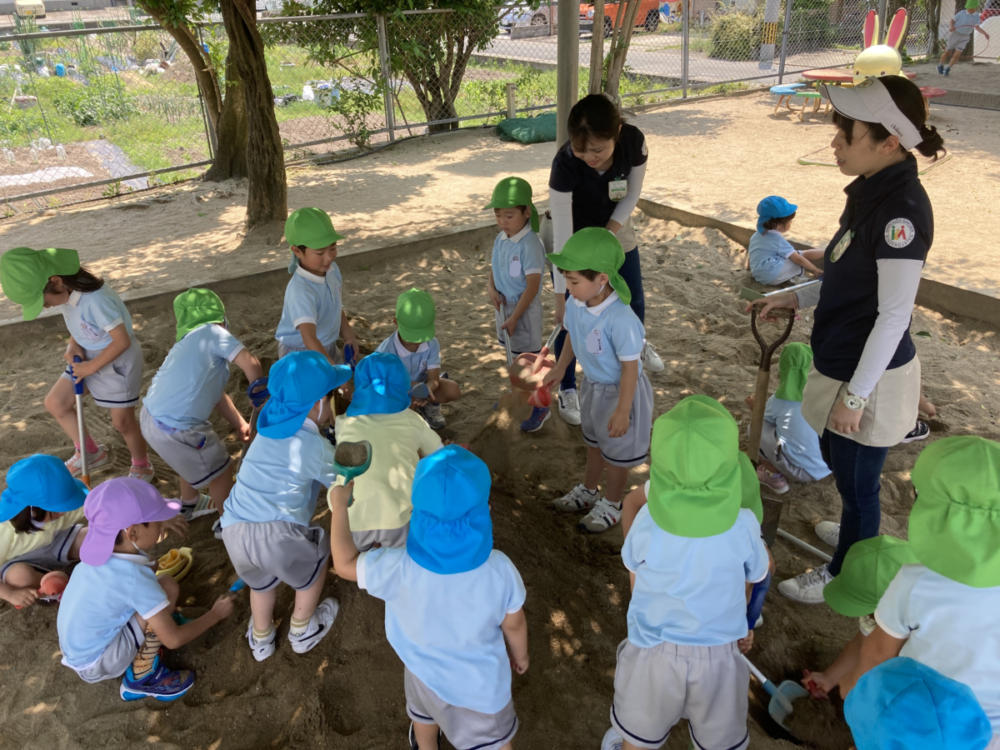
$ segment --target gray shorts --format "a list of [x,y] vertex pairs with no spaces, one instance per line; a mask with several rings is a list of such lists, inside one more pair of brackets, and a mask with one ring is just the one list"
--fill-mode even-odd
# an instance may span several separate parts
[[655,750],[664,745],[672,728],[681,718],[688,719],[692,743],[699,750],[722,748],[741,750],[749,746],[747,719],[750,668],[740,656],[736,643],[716,646],[688,646],[664,643],[652,648],[640,648],[625,640],[618,646],[614,699],[611,711],[611,722],[618,732],[635,747]]
[[[513,335],[510,340],[511,350],[515,355],[526,352],[540,352],[542,345],[542,309],[541,292],[539,292],[532,301],[523,315],[519,318]],[[495,321],[498,341],[503,345],[503,333],[500,327],[507,318],[516,308],[517,302],[506,301],[501,305],[502,311],[495,311]]]
[[387,530],[352,531],[352,538],[359,552],[369,551],[376,543],[383,547],[394,547],[398,548],[405,547],[409,528],[409,523],[405,526],[397,529]]
[[[327,348],[327,353],[334,363],[339,364],[344,364],[342,352],[338,348],[336,342],[332,342]],[[295,351],[307,351],[306,347],[297,348],[290,347],[279,341],[278,344],[278,358],[280,359]],[[355,355],[357,359],[358,354],[356,351]]]
[[588,447],[599,448],[605,461],[611,465],[623,468],[629,468],[646,463],[650,447],[653,411],[653,394],[650,381],[644,371],[639,376],[629,416],[629,426],[625,435],[612,439],[608,433],[608,424],[618,404],[619,384],[594,383],[584,377],[580,393],[581,423],[584,442]]
[[17,563],[28,564],[37,571],[46,573],[55,570],[65,570],[72,563],[69,559],[69,553],[74,541],[83,527],[83,524],[76,524],[70,528],[65,529],[54,536],[53,540],[49,544],[7,561],[0,568],[0,581],[6,582],[6,576],[10,567]]
[[[106,408],[124,408],[133,407],[139,402],[142,383],[143,363],[143,352],[138,341],[133,338],[131,346],[115,360],[84,379],[85,390],[90,393],[97,405]],[[86,358],[89,362],[100,355],[101,351],[85,349]],[[69,365],[61,376],[72,384]]]
[[962,34],[956,31],[951,33],[947,41],[946,51],[963,51],[971,39],[971,35]]
[[810,483],[818,481],[805,470],[790,463],[783,452],[777,438],[777,427],[772,423],[764,421],[760,441],[760,455],[770,462],[787,478],[800,483]]
[[512,699],[499,713],[488,714],[447,704],[406,668],[403,672],[407,714],[413,722],[423,724],[436,724],[453,747],[462,749],[471,748],[478,750],[497,750],[511,741],[519,726]]
[[72,668],[86,683],[96,683],[104,680],[120,678],[133,662],[139,649],[145,641],[145,633],[136,616],[133,615],[95,663],[83,669]]
[[227,450],[209,422],[204,422],[191,429],[179,430],[160,423],[143,406],[140,412],[140,429],[147,443],[183,480],[196,489],[203,489],[229,469],[231,458]]
[[297,590],[305,590],[314,584],[330,555],[326,532],[319,527],[307,527],[284,521],[270,521],[262,523],[241,522],[222,528],[222,540],[238,576],[254,591],[269,591],[282,582]]

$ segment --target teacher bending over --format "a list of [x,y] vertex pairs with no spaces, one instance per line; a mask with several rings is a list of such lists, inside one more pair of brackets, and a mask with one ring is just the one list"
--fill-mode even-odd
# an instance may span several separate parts
[[[549,252],[559,253],[570,236],[586,227],[603,227],[615,234],[625,251],[625,262],[619,271],[632,294],[630,305],[641,322],[645,322],[645,305],[637,240],[630,218],[640,197],[648,156],[644,136],[639,129],[624,122],[614,100],[603,94],[592,94],[581,99],[571,110],[568,122],[569,140],[558,152],[553,160],[549,180],[553,241]],[[560,384],[559,399],[560,415],[568,424],[581,424],[574,358]],[[567,294],[565,281],[559,269],[553,269],[553,282],[556,295],[555,324],[562,325]],[[641,357],[644,371],[659,372],[664,369],[663,362],[651,345],[645,342]],[[556,355],[561,353],[566,334],[564,329],[556,340]]]
[[842,503],[840,524],[822,522],[816,530],[821,539],[837,547],[831,563],[778,584],[782,595],[807,604],[823,601],[823,586],[839,573],[846,554],[853,543],[878,535],[880,523],[880,476],[888,451],[914,428],[920,395],[920,364],[908,329],[924,263],[933,239],[933,209],[918,177],[918,165],[910,149],[936,159],[944,143],[934,127],[927,128],[923,98],[917,86],[904,77],[888,76],[869,80],[853,88],[821,87],[835,110],[836,134],[831,144],[841,173],[858,177],[845,188],[847,200],[838,231],[825,250],[823,283],[767,301],[759,314],[766,319],[771,309],[816,307],[811,343],[815,355],[803,398],[802,414],[820,437],[822,455],[834,475]]

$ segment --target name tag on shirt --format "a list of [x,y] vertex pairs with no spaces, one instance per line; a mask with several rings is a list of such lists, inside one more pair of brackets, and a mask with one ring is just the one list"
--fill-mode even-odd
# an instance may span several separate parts
[[851,243],[854,236],[854,232],[848,230],[834,248],[831,254],[831,262],[835,262],[839,260]]
[[624,179],[617,179],[609,182],[609,196],[612,201],[618,202],[626,197],[628,188],[627,181]]
[[586,339],[586,348],[589,353],[598,355],[602,355],[604,352],[602,335],[600,330],[594,328],[588,335]]
[[519,257],[516,256],[511,259],[509,266],[509,275],[512,277],[520,277],[522,270],[522,265]]

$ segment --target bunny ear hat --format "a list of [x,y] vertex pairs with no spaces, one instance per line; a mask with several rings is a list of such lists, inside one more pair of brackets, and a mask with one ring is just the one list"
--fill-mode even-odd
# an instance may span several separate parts
[[898,49],[905,37],[908,21],[908,17],[905,8],[900,8],[893,17],[889,26],[884,44],[877,44],[879,36],[879,27],[878,16],[874,10],[868,12],[864,25],[864,48],[855,61],[853,68],[853,81],[856,85],[868,78],[875,78],[888,75],[902,75],[902,59]]

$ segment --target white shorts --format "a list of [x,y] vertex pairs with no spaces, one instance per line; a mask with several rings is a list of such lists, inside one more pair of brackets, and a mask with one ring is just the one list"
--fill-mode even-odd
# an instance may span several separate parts
[[6,582],[6,576],[10,567],[17,563],[23,563],[29,565],[37,571],[46,573],[55,570],[64,570],[70,566],[69,552],[77,536],[83,527],[83,524],[76,524],[70,528],[65,529],[54,536],[53,540],[49,544],[7,561],[0,568],[0,581]]
[[[124,408],[133,407],[139,402],[142,383],[143,363],[143,354],[139,342],[132,338],[132,345],[119,357],[84,379],[85,392],[89,392],[97,405],[106,408]],[[84,349],[87,361],[91,361],[100,355],[101,351]],[[61,377],[72,384],[73,380],[68,365]]]
[[359,552],[369,551],[376,543],[383,547],[405,547],[409,528],[408,524],[398,529],[384,530],[351,531],[352,538]]
[[307,527],[284,521],[270,521],[261,523],[241,522],[222,528],[222,540],[237,574],[253,591],[269,591],[283,582],[295,590],[306,590],[315,583],[330,555],[330,546],[324,529],[316,527]]
[[609,436],[608,423],[617,407],[620,389],[620,384],[593,383],[585,377],[582,384],[580,394],[581,424],[584,442],[588,447],[600,449],[602,456],[607,463],[617,467],[629,468],[643,464],[647,461],[651,438],[653,407],[653,394],[650,382],[645,372],[640,372],[629,416],[629,425],[625,435],[613,438]]
[[143,406],[140,412],[140,429],[147,443],[183,480],[196,489],[203,489],[230,468],[231,459],[227,450],[209,422],[205,422],[190,429],[175,429],[158,422]]
[[133,662],[139,649],[145,641],[145,634],[136,616],[134,614],[114,638],[96,662],[84,668],[78,668],[67,665],[76,672],[81,679],[88,683],[96,683],[104,680],[120,678]]
[[[542,308],[541,293],[539,292],[518,320],[514,333],[510,338],[511,349],[515,356],[520,353],[529,352],[535,353],[540,351],[542,347]],[[517,302],[508,301],[501,305],[501,311],[495,311],[495,322],[498,341],[503,345],[503,333],[500,327],[516,308]]]
[[[327,347],[327,353],[334,363],[339,364],[343,364],[344,362],[342,354],[335,341]],[[307,351],[306,347],[298,348],[289,347],[280,341],[278,343],[278,358],[280,359],[295,351]],[[355,352],[355,359],[359,356],[360,352]]]

